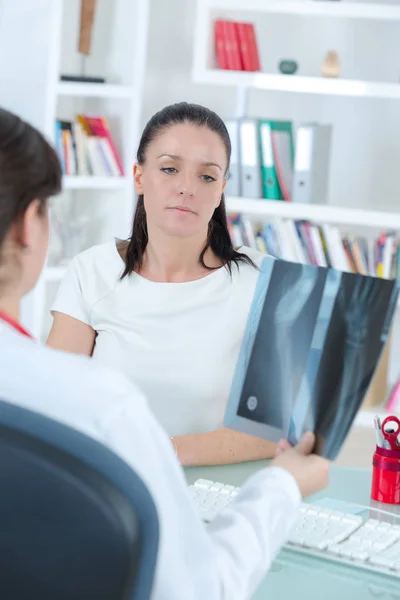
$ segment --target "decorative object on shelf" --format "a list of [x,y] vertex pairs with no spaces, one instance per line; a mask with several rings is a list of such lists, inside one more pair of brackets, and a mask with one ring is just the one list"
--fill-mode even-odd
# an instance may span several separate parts
[[283,74],[289,75],[293,75],[297,72],[298,68],[298,64],[295,60],[289,59],[284,59],[279,62],[279,71]]
[[78,48],[80,53],[87,56],[90,55],[91,49],[94,20],[95,18],[96,4],[97,0],[81,0],[81,7],[80,30],[79,43]]
[[250,23],[241,23],[232,21],[220,20],[216,20],[214,24],[215,47],[215,51],[218,67],[225,70],[247,71],[251,72],[260,71],[261,69],[260,61],[254,24]]
[[85,75],[85,60],[91,53],[92,40],[94,23],[95,19],[97,0],[81,0],[80,26],[78,46],[78,50],[82,57],[81,72],[79,75],[75,74],[65,74],[60,77],[61,81],[92,83],[104,83],[105,81],[104,77],[91,76]]
[[321,74],[323,77],[336,78],[340,76],[340,63],[338,55],[336,51],[328,51],[324,59],[322,66]]

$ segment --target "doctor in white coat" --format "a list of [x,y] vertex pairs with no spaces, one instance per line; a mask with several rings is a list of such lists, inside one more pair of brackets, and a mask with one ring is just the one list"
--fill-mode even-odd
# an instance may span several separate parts
[[261,470],[246,483],[235,501],[208,527],[204,526],[191,503],[184,477],[169,440],[150,412],[144,395],[124,377],[86,358],[53,350],[37,343],[19,324],[21,298],[34,287],[44,263],[48,244],[48,199],[61,190],[61,172],[56,153],[35,129],[7,111],[0,111],[0,398],[46,415],[88,434],[118,453],[143,479],[153,496],[159,515],[161,535],[153,598],[157,600],[242,600],[250,598],[294,524],[301,498],[327,485],[329,465],[324,459],[309,454],[313,444],[313,435],[305,436],[297,448],[281,452],[268,469]]

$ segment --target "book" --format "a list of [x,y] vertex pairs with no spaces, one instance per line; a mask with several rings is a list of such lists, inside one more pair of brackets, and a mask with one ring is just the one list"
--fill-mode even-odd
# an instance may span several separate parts
[[[400,273],[400,237],[391,233],[383,233],[376,238],[372,237],[352,236],[342,232],[335,226],[331,224],[323,224],[319,225],[305,221],[295,221],[288,219],[274,219],[269,222],[257,222],[237,214],[234,218],[235,231],[233,236],[230,228],[232,240],[235,247],[246,245],[257,249],[279,259],[335,269],[339,271],[376,277],[378,273],[378,262],[380,254],[384,254],[388,257],[386,266],[380,277],[384,279],[399,279]],[[370,256],[374,256],[372,264],[369,260]]]
[[55,124],[55,143],[64,175],[77,176],[117,177],[123,175],[123,165],[105,118],[91,115],[77,115],[75,122],[62,120],[57,120]]
[[214,47],[216,62],[219,68],[223,69],[241,71],[260,71],[261,67],[258,46],[256,36],[255,27],[253,23],[243,23],[230,20],[223,20],[219,19],[214,22]]

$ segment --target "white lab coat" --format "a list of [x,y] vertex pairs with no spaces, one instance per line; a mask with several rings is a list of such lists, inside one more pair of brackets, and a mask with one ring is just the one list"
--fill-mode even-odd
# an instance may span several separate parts
[[219,515],[210,526],[204,526],[192,505],[183,473],[174,455],[171,442],[151,414],[142,393],[122,376],[86,358],[51,350],[20,334],[0,320],[0,398],[46,415],[75,428],[105,444],[122,457],[141,477],[148,486],[157,507],[160,524],[160,543],[153,596],[153,600],[243,600],[250,598],[280,547],[286,540],[296,518],[300,499],[299,489],[291,475],[281,469],[273,468],[261,470],[244,485],[241,492],[229,508]]

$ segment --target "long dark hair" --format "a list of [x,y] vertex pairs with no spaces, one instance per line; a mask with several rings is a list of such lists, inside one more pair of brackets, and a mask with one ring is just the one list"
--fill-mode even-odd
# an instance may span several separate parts
[[0,108],[0,250],[13,223],[22,217],[31,203],[36,200],[40,200],[39,213],[44,214],[47,200],[61,191],[62,175],[58,158],[56,152],[36,129],[12,113]]
[[[185,123],[207,128],[219,135],[225,146],[227,161],[227,175],[229,168],[231,153],[231,144],[228,131],[223,121],[217,114],[203,106],[181,102],[166,107],[154,115],[146,125],[141,138],[137,154],[137,162],[142,166],[145,162],[147,149],[155,137],[174,125]],[[205,264],[204,257],[210,247],[231,274],[233,262],[237,267],[241,263],[246,263],[257,268],[253,262],[246,254],[236,251],[233,247],[228,228],[224,195],[223,193],[220,204],[215,210],[209,224],[207,241],[199,257],[200,264],[206,269],[212,270],[216,267],[210,267]],[[148,237],[147,222],[143,195],[139,195],[137,201],[131,236],[127,246],[125,258],[125,269],[120,279],[136,271],[140,271],[143,264],[144,253],[148,243]]]

